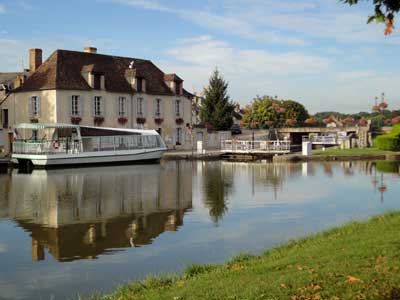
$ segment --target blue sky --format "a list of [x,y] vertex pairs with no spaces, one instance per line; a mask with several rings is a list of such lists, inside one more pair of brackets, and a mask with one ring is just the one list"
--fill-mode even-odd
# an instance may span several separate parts
[[45,59],[57,48],[64,49],[80,50],[89,45],[97,47],[100,53],[143,58],[152,60],[164,71],[179,74],[185,81],[185,88],[199,93],[207,83],[210,73],[217,66],[230,84],[229,92],[232,99],[243,104],[250,102],[255,95],[275,95],[300,101],[312,112],[327,110],[336,110],[354,112],[370,110],[374,97],[385,91],[391,109],[400,109],[400,62],[397,58],[400,47],[399,32],[385,38],[382,24],[366,24],[367,17],[372,11],[372,4],[365,3],[352,7],[345,6],[337,0],[225,0],[202,1],[174,0],[72,0],[68,1],[32,0],[0,0],[0,71],[14,71],[22,69],[22,60],[27,67],[29,47],[43,48]]

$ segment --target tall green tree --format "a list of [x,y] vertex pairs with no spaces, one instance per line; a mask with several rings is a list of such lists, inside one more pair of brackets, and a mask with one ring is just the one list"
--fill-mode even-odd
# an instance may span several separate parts
[[230,130],[233,123],[233,119],[232,119],[234,108],[234,104],[230,100],[229,96],[227,92],[228,87],[228,83],[222,77],[216,68],[209,80],[209,86],[205,89],[204,98],[201,108],[200,113],[200,117],[203,122],[207,122],[211,124],[216,130]]
[[[384,22],[386,25],[385,34],[391,34],[393,30],[394,26],[394,15],[400,11],[400,0],[372,0],[375,7],[374,12],[368,19],[368,23],[373,21],[380,22]],[[352,5],[358,4],[361,0],[340,0],[343,2]]]

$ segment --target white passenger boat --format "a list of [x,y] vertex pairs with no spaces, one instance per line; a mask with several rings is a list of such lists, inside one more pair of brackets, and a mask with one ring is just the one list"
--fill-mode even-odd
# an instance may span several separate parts
[[154,130],[125,129],[83,126],[67,124],[22,123],[14,128],[14,141],[12,147],[12,162],[22,166],[40,166],[44,167],[49,166],[66,165],[95,164],[120,163],[155,161],[159,160],[166,147],[159,134]]

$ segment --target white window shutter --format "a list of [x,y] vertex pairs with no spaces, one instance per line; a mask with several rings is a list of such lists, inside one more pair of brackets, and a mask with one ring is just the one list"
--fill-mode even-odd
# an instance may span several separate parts
[[176,118],[176,99],[173,99],[172,104],[172,116],[175,120]]
[[39,95],[37,98],[37,117],[40,117],[41,115],[41,98]]
[[156,113],[157,113],[157,99],[154,99],[153,104],[153,114],[154,118],[158,117]]
[[181,99],[179,103],[180,107],[180,116],[183,120],[184,118],[184,101]]
[[29,97],[28,100],[28,111],[29,117],[32,117],[32,97]]
[[69,96],[68,99],[69,104],[68,102],[69,111],[69,116],[72,116],[73,108],[73,96]]
[[118,96],[116,97],[115,106],[115,110],[116,114],[115,114],[118,119],[120,115],[119,114],[119,107],[120,109],[119,105],[120,101],[120,97]]
[[147,103],[147,99],[146,98],[142,98],[143,100],[143,117],[146,118],[147,116],[147,105],[148,107]]
[[101,116],[105,117],[106,113],[106,101],[105,97],[102,96],[101,99]]
[[82,118],[84,115],[84,98],[83,96],[79,96],[79,114]]
[[161,118],[164,118],[164,112],[165,108],[164,107],[164,102],[165,102],[162,98],[160,107],[161,111]]
[[92,115],[94,118],[95,114],[95,97],[93,97],[92,100],[92,106],[91,104],[92,108]]

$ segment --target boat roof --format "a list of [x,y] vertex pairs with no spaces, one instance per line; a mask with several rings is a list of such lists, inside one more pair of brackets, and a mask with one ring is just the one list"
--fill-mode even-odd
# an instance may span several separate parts
[[16,129],[30,129],[34,130],[52,128],[77,128],[75,129],[84,128],[97,129],[115,131],[128,132],[145,135],[159,135],[157,131],[155,130],[145,129],[141,129],[119,128],[105,127],[87,126],[83,126],[71,124],[63,123],[21,123],[15,126]]
[[37,130],[37,129],[56,128],[78,128],[81,126],[77,125],[62,123],[21,123],[15,126],[16,129],[32,129]]
[[153,135],[159,135],[157,131],[156,130],[148,129],[140,129],[122,128],[104,127],[86,126],[79,126],[77,127],[94,129],[107,130],[114,131],[129,132],[138,134]]

